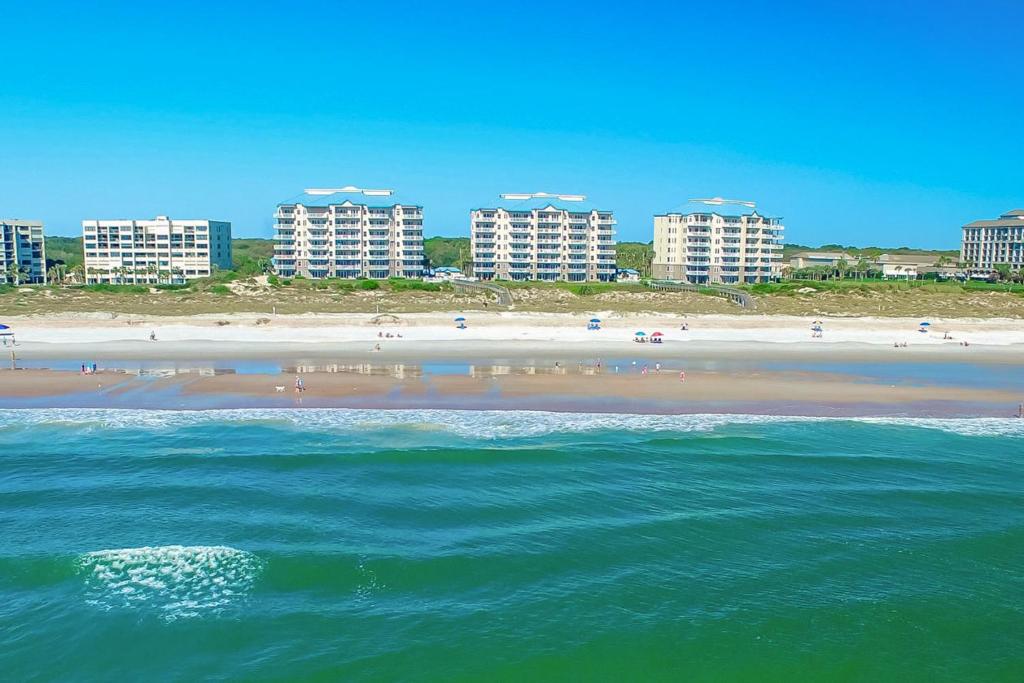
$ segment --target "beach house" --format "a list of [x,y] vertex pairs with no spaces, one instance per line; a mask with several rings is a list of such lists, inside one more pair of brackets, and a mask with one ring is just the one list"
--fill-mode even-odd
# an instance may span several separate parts
[[782,273],[782,246],[784,226],[780,218],[766,216],[757,211],[754,202],[716,198],[691,200],[678,209],[654,217],[654,256],[652,268],[654,278],[681,281],[695,284],[714,283],[722,284],[767,282],[779,279]]
[[383,279],[390,277],[419,277],[425,274],[423,239],[423,208],[420,204],[399,199],[392,190],[378,190],[348,186],[340,188],[309,188],[298,196],[279,203],[274,214],[275,224],[274,268],[278,275],[289,277],[299,275],[314,279],[330,277]]
[[46,280],[45,244],[42,223],[38,221],[0,218],[0,283],[23,284],[44,284]]
[[216,269],[230,269],[232,265],[231,222],[202,219],[173,219],[167,216],[158,216],[154,219],[83,220],[82,224],[85,277],[88,284],[140,284],[179,283],[192,279],[211,276]]
[[588,202],[585,195],[540,193],[500,194],[498,199],[470,212],[473,274],[483,280],[498,279],[582,282],[589,281],[613,281],[616,273],[615,238],[615,221],[613,212]]

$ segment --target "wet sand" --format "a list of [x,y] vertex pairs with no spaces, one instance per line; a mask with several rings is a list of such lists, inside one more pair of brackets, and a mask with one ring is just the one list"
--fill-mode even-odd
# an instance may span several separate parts
[[94,375],[48,370],[0,370],[0,407],[123,407],[170,408],[319,407],[543,409],[585,412],[598,411],[642,413],[739,413],[797,415],[834,415],[1011,416],[1022,399],[1022,394],[1011,390],[947,386],[923,386],[906,383],[886,384],[866,378],[833,373],[790,371],[689,371],[682,382],[676,369],[651,370],[645,375],[632,366],[617,373],[610,369],[578,371],[574,368],[547,369],[533,373],[475,372],[471,374],[428,374],[413,366],[399,373],[343,371],[302,373],[306,390],[300,394],[294,392],[295,374],[209,374],[187,373],[150,377],[107,371]]

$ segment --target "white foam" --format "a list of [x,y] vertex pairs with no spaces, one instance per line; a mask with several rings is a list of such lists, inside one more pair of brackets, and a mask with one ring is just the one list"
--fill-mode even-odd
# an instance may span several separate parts
[[77,568],[84,578],[87,603],[105,610],[120,609],[152,609],[167,621],[216,614],[245,596],[252,587],[261,570],[261,561],[253,554],[226,546],[173,546],[164,546],[102,550],[85,553],[78,559]]
[[327,408],[323,409],[232,409],[201,411],[177,411],[118,409],[22,409],[0,410],[0,426],[69,425],[81,430],[108,429],[138,429],[169,430],[227,422],[239,423],[250,422],[277,423],[304,430],[358,433],[399,428],[433,431],[442,430],[459,437],[488,440],[533,437],[562,433],[581,433],[597,431],[708,432],[730,424],[773,424],[799,422],[854,422],[935,429],[967,436],[1003,436],[1024,437],[1024,420],[1009,418],[918,418],[912,417],[860,418],[725,414],[652,415],[605,413],[570,413],[535,411],[495,411],[408,409],[385,410]]

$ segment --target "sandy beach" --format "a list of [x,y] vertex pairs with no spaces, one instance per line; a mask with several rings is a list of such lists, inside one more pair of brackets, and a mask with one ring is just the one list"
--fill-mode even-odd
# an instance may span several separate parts
[[[359,357],[416,360],[433,358],[530,357],[595,357],[619,354],[646,358],[723,355],[769,357],[855,355],[888,358],[896,353],[945,359],[968,357],[978,360],[1024,358],[1024,322],[1008,319],[989,319],[807,318],[780,316],[695,316],[659,315],[615,316],[597,311],[590,315],[545,314],[467,311],[442,314],[409,314],[375,324],[373,314],[356,314],[279,316],[243,315],[176,318],[74,314],[42,318],[5,318],[16,334],[19,359],[67,358],[96,359],[127,358],[177,358]],[[660,332],[663,344],[633,342],[638,330],[648,339]],[[587,321],[593,317],[601,320],[601,330],[587,330]],[[457,329],[454,317],[466,317],[467,329]],[[821,338],[812,337],[811,327],[820,320]]]
[[[107,370],[92,374],[42,369],[0,370],[0,407],[108,407],[185,409],[267,407],[302,407],[506,409],[513,410],[533,409],[579,412],[666,413],[738,413],[788,415],[880,416],[884,415],[935,416],[1011,416],[1022,394],[1005,388],[991,389],[951,385],[921,385],[898,381],[890,385],[873,378],[811,371],[686,371],[669,364],[629,366],[536,369],[501,366],[470,366],[468,371],[430,373],[417,366],[343,367],[330,369],[292,368],[277,374],[192,371],[141,373]],[[302,377],[304,391],[295,391],[295,378]]]
[[[190,408],[295,405],[294,377],[301,374],[308,387],[300,402],[307,406],[400,408],[432,406],[627,412],[735,412],[804,415],[1010,415],[1024,398],[1017,379],[1024,359],[1024,324],[1016,320],[812,319],[772,316],[571,315],[465,311],[460,313],[407,315],[376,320],[370,315],[131,317],[87,314],[5,320],[16,332],[17,345],[6,349],[0,380],[0,399],[6,407],[59,405]],[[95,376],[75,371],[94,362],[102,371]],[[637,331],[648,341],[658,333],[662,343],[636,343]],[[601,319],[600,330],[587,329],[590,318]],[[466,317],[466,329],[456,328],[455,317]],[[821,337],[811,334],[816,324],[822,328]]]

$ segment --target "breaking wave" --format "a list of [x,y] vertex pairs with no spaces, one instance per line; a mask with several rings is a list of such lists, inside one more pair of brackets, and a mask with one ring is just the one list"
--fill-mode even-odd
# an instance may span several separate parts
[[600,431],[707,432],[728,425],[846,422],[934,429],[966,436],[997,436],[1024,437],[1024,420],[1009,418],[819,417],[731,414],[652,415],[607,413],[573,413],[534,411],[498,411],[407,409],[392,410],[326,408],[322,409],[231,409],[196,411],[180,411],[116,409],[0,409],[0,429],[9,428],[64,425],[79,430],[139,429],[174,430],[185,427],[233,423],[254,423],[295,428],[306,431],[361,432],[399,428],[448,432],[456,436],[486,440],[491,439],[535,437],[549,434]]
[[85,553],[78,558],[77,569],[84,578],[87,603],[104,610],[125,609],[152,609],[163,619],[169,621],[217,614],[246,596],[254,584],[262,568],[261,560],[251,553],[224,546],[172,546],[165,546],[102,550]]

